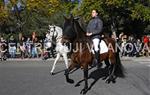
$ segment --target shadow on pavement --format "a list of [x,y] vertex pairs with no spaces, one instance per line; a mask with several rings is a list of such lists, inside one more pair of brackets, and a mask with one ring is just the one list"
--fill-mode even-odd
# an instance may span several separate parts
[[[95,71],[91,72],[88,78],[89,79],[93,79],[94,81],[90,84],[88,89],[85,93],[85,94],[90,90],[91,90],[92,87],[97,83],[99,79],[105,80],[107,78],[108,74],[108,69],[104,68],[100,68],[102,69],[93,70]],[[81,80],[78,82],[77,83],[75,86],[76,87],[80,86],[80,83],[84,82],[84,78],[83,80]],[[112,79],[112,83],[115,83],[115,81],[117,77],[113,80]]]

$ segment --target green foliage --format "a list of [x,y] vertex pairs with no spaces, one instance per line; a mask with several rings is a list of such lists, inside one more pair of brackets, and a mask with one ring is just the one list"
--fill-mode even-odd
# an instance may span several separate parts
[[7,19],[9,15],[8,11],[6,10],[4,5],[2,1],[0,1],[0,24],[4,23]]
[[[101,19],[102,19],[105,25],[105,30],[110,32],[111,31],[115,30],[116,32],[121,31],[127,31],[131,33],[135,32],[135,33],[140,31],[140,32],[144,31],[144,30],[150,22],[150,0],[83,0],[80,6],[75,7],[73,11],[74,15],[80,15],[87,23],[91,18],[91,12],[93,9],[97,9],[99,11]],[[112,30],[111,26],[115,26],[113,28]],[[136,25],[136,29],[135,27]]]
[[[150,21],[150,7],[144,6],[142,4],[136,3],[134,7],[133,7],[131,11],[132,11],[131,17],[134,19],[139,19],[145,21]],[[149,1],[149,3],[150,3],[150,2]]]
[[[52,24],[56,24],[61,25],[57,23],[61,21],[62,21],[62,17],[58,16],[59,13],[59,16],[61,11],[63,10],[61,2],[58,0],[25,0],[21,0],[21,3],[24,4],[25,8],[24,10],[19,13],[15,12],[11,12],[11,8],[15,6],[18,2],[20,0],[11,0],[11,1],[7,6],[5,10],[4,5],[2,1],[0,3],[1,7],[2,6],[0,14],[0,19],[1,27],[5,26],[7,27],[1,28],[0,27],[0,31],[5,32],[3,33],[8,33],[10,31],[9,28],[11,26],[12,26],[16,29],[12,32],[17,34],[19,31],[23,33],[25,35],[31,35],[33,31],[34,32],[38,32],[36,33],[40,36],[44,36],[44,34],[48,29],[48,25],[54,23]],[[22,31],[18,30],[18,24],[17,26],[18,21],[21,25]],[[5,22],[5,23],[2,22],[6,21]]]
[[[107,19],[113,16],[123,16],[122,13],[126,14],[127,15],[133,19],[139,19],[145,21],[150,21],[150,7],[148,6],[143,5],[143,3],[139,1],[138,2],[134,2],[131,0],[92,0],[94,1],[90,0],[83,0],[82,4],[81,5],[80,9],[76,10],[75,8],[74,13],[76,15],[82,15],[85,19],[87,22],[90,18],[92,8],[93,9],[98,9],[100,13],[103,18]],[[148,1],[146,2],[150,4],[150,1]],[[128,13],[123,13],[126,12]]]
[[[21,3],[25,5],[25,9],[19,13],[13,13],[11,12],[11,8],[15,6],[17,4],[18,0],[10,0],[10,3],[6,6],[4,6],[3,0],[0,0],[0,31],[6,32],[5,31],[5,30],[9,31],[9,27],[10,26],[17,28],[18,19],[18,17],[20,18],[20,22],[22,26],[22,30],[23,34],[27,35],[31,35],[33,31],[37,32],[39,36],[44,36],[44,31],[45,33],[48,29],[48,25],[51,24],[55,24],[61,26],[62,26],[63,22],[63,15],[68,15],[71,13],[78,16],[78,15],[82,16],[86,23],[87,22],[91,19],[91,12],[93,9],[97,9],[100,13],[101,18],[103,19],[104,23],[108,30],[111,30],[110,25],[112,25],[112,23],[115,23],[116,28],[120,29],[121,28],[131,27],[128,23],[141,21],[143,22],[143,26],[140,25],[142,24],[137,24],[145,28],[150,21],[150,0],[83,0],[80,6],[79,6],[77,2],[71,3],[73,2],[64,2],[61,0],[21,0]],[[15,32],[17,36],[18,30],[17,29],[16,28]],[[7,26],[4,28],[8,28],[8,29],[2,29],[3,26]]]
[[61,6],[60,5],[60,1],[58,0],[27,0],[27,1],[26,5],[28,10],[30,11],[34,11],[40,14],[40,13],[46,15],[51,15],[58,11],[59,9],[60,11]]

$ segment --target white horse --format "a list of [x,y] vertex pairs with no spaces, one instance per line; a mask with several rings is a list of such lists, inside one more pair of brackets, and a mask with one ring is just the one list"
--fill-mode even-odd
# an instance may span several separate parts
[[56,49],[55,47],[57,55],[54,62],[50,73],[52,74],[50,75],[54,75],[54,73],[53,72],[56,66],[56,64],[60,57],[63,56],[63,58],[65,62],[66,67],[68,70],[68,59],[67,54],[69,51],[68,47],[64,45],[61,43],[62,37],[62,28],[59,27],[54,25],[49,25],[49,31],[50,37],[53,41],[54,40],[53,37],[55,38],[56,45]]

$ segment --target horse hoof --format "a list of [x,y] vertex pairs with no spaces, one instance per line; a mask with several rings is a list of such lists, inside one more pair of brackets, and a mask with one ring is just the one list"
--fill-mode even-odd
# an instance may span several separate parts
[[80,93],[80,94],[85,95],[87,93],[88,89],[87,87],[86,89],[82,89]]
[[66,71],[64,74],[65,76],[69,74],[67,73]]
[[106,80],[107,78],[108,77],[103,77],[102,80]]
[[75,81],[71,79],[67,79],[67,82],[71,84],[75,83],[73,82]]
[[104,82],[108,84],[110,83],[110,80],[108,80],[106,81]]
[[112,83],[116,83],[116,81],[114,80],[112,80]]
[[107,79],[106,79],[105,83],[109,84],[111,80],[109,78]]
[[81,85],[79,83],[74,86],[77,87]]
[[52,72],[49,74],[54,75],[54,73]]

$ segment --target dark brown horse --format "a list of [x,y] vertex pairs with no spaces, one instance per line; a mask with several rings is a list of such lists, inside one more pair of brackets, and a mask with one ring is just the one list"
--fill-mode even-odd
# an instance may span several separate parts
[[[82,23],[81,23],[79,18],[75,18],[72,16],[69,18],[65,18],[63,33],[63,38],[62,42],[64,43],[68,43],[69,42],[73,44],[72,47],[77,51],[72,51],[71,58],[71,63],[68,69],[65,71],[66,81],[70,83],[74,83],[74,81],[73,80],[69,78],[69,72],[71,72],[77,66],[78,66],[82,69],[83,69],[85,85],[81,93],[85,94],[88,90],[88,67],[92,65],[93,63],[94,56],[92,52],[89,51],[89,45],[90,47],[92,46],[92,42],[91,42],[90,38],[86,37],[86,35],[85,31],[82,26]],[[107,83],[110,83],[115,77],[121,75],[119,76],[124,77],[124,74],[122,64],[121,64],[118,52],[114,51],[111,49],[109,49],[108,52],[101,54],[100,55],[100,61],[103,62],[101,61],[109,62],[109,64],[107,63],[109,67],[109,73],[107,77],[106,75],[106,79],[105,77]],[[115,45],[116,43],[114,39],[110,38],[106,38],[104,39],[107,44],[107,47],[110,43],[115,51]]]

